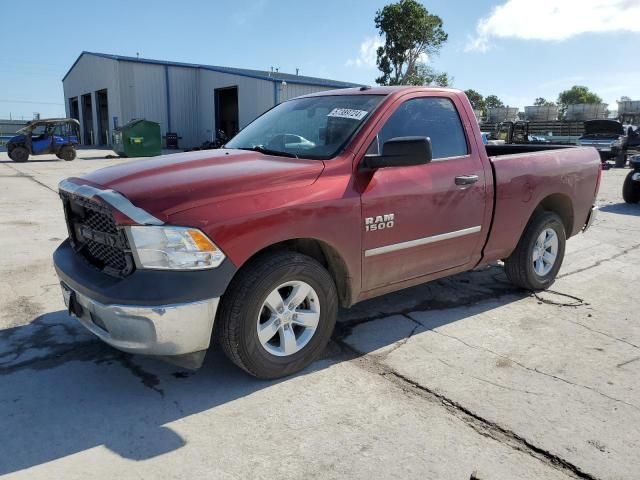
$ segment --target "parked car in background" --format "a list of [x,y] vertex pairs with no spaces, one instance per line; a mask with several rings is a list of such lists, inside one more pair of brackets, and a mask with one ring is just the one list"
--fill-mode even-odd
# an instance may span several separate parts
[[627,153],[633,153],[640,154],[640,130],[637,126],[631,125],[627,125],[625,129],[627,133]]
[[123,164],[62,181],[59,186],[69,234],[53,255],[67,308],[89,330],[112,346],[129,352],[156,355],[182,365],[200,366],[212,337],[236,365],[260,379],[294,374],[319,357],[331,336],[339,307],[349,307],[363,300],[489,264],[504,258],[506,275],[513,284],[528,290],[546,289],[554,282],[563,261],[566,240],[589,227],[595,216],[601,164],[595,149],[546,145],[484,145],[471,104],[462,91],[420,87],[367,87],[323,92],[283,102],[256,119],[220,149],[179,154]]
[[602,162],[609,160],[615,160],[615,166],[621,168],[625,166],[627,153],[627,137],[624,129],[621,123],[615,120],[608,120],[590,120],[584,122],[584,133],[578,140],[579,146],[591,146],[598,150]]
[[624,201],[628,203],[636,203],[640,202],[640,155],[635,155],[629,158],[629,162],[632,169],[627,175],[624,182],[622,194]]
[[79,143],[79,129],[80,125],[77,120],[69,118],[51,119],[34,120],[18,131],[18,135],[11,138],[7,144],[8,155],[14,162],[25,162],[33,155],[55,154],[58,158],[68,161],[74,160],[76,156],[75,146]]
[[532,135],[528,135],[528,143],[537,144],[547,144],[551,143],[550,141],[545,138],[541,136]]

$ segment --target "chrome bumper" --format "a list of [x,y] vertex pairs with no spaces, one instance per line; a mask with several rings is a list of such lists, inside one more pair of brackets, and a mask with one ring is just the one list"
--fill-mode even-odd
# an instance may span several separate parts
[[584,227],[583,232],[587,231],[590,228],[594,221],[597,217],[599,211],[599,207],[597,205],[593,205],[591,208],[590,212]]
[[178,356],[206,350],[209,346],[219,298],[213,298],[190,303],[157,306],[105,305],[75,291],[61,283],[65,303],[71,314],[77,318],[83,326],[109,345],[126,352],[162,356]]

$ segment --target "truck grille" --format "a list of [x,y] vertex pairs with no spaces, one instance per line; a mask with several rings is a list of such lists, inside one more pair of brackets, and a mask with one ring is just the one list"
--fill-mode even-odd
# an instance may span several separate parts
[[134,271],[134,263],[126,236],[123,230],[117,226],[109,208],[92,200],[62,191],[60,194],[63,202],[66,220],[71,243],[76,252],[81,255],[92,265],[110,275],[120,277],[126,276]]

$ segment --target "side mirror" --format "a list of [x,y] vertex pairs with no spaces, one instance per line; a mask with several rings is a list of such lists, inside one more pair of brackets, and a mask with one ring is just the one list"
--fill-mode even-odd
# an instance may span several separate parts
[[397,137],[389,140],[384,143],[382,149],[382,155],[377,155],[365,156],[362,163],[362,167],[366,169],[375,169],[389,167],[416,166],[429,163],[432,159],[432,149],[430,137]]

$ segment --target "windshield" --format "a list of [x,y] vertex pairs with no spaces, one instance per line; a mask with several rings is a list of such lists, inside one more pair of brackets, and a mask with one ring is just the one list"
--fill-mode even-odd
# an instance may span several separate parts
[[270,110],[250,124],[224,146],[228,148],[255,150],[270,154],[318,159],[329,159],[337,154],[358,128],[385,97],[377,95],[340,95],[303,98],[285,102]]

